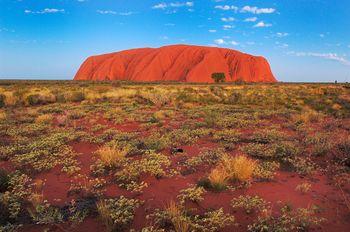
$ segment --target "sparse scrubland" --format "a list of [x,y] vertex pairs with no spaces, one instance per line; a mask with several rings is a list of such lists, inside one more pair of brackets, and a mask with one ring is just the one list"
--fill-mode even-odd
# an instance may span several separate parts
[[343,84],[206,84],[156,83],[41,81],[1,81],[0,89],[0,231],[139,231],[143,232],[168,231],[182,232],[193,231],[252,231],[256,232],[305,231],[350,231],[350,86]]

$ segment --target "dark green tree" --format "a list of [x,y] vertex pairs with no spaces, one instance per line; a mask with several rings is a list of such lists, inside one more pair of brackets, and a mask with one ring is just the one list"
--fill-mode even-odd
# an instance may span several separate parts
[[220,83],[225,82],[225,74],[223,73],[213,73],[212,76],[211,76],[215,83]]

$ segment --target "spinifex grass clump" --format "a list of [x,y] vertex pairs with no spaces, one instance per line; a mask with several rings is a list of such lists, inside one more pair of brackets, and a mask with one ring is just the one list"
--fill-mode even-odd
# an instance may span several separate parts
[[234,157],[231,157],[225,154],[221,159],[221,160],[215,168],[209,174],[208,178],[211,184],[214,189],[219,190],[225,189],[229,181],[238,181],[245,182],[250,180],[253,176],[254,171],[257,166],[256,161],[252,160],[247,157],[242,155]]
[[109,167],[111,168],[116,167],[122,165],[122,163],[125,159],[129,151],[130,150],[126,147],[121,148],[117,146],[109,147],[111,146],[103,146],[96,151],[96,155],[97,154],[99,159],[101,160],[104,165]]

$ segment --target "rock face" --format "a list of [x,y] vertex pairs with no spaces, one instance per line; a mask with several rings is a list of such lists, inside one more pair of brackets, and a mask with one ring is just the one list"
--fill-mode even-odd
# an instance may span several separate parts
[[89,57],[82,65],[73,80],[124,80],[144,82],[157,81],[201,82],[208,83],[215,82],[211,77],[213,73],[225,73],[226,78],[226,82],[242,81],[249,82],[277,82],[270,69],[270,65],[264,57],[254,56],[229,49],[211,47],[180,45],[174,45],[158,48],[144,48],[128,50],[119,52]]

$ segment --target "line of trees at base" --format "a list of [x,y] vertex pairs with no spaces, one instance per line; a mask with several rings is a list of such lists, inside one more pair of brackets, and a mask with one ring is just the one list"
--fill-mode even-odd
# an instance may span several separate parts
[[[213,73],[211,77],[214,81],[216,83],[224,83],[226,79],[225,74],[226,73],[216,72],[218,73]],[[239,79],[234,82],[238,83],[244,83],[243,78],[239,78]]]

